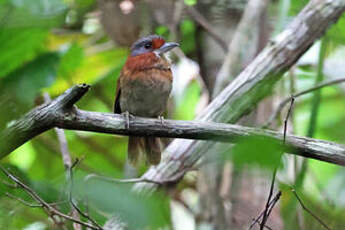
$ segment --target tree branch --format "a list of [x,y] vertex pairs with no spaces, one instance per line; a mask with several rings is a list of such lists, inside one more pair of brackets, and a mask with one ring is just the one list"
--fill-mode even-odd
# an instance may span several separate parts
[[[73,130],[78,130],[95,132],[113,134],[143,136],[150,136],[206,140],[211,140],[223,142],[235,142],[240,137],[244,137],[253,135],[269,137],[278,140],[283,141],[283,135],[273,131],[236,125],[201,121],[187,121],[165,120],[163,126],[159,119],[151,119],[136,117],[130,119],[129,128],[126,127],[126,119],[121,115],[109,113],[92,112],[80,110],[73,106],[70,102],[76,102],[90,87],[84,84],[75,86],[68,90],[62,95],[47,104],[42,105],[31,111],[22,118],[14,122],[6,129],[0,133],[0,147],[1,157],[5,156],[18,147],[35,136],[45,131],[54,127]],[[293,154],[337,164],[340,165],[345,165],[345,146],[331,142],[303,137],[299,137],[290,135],[286,137],[286,143],[291,149]],[[177,161],[177,158],[171,157]]]

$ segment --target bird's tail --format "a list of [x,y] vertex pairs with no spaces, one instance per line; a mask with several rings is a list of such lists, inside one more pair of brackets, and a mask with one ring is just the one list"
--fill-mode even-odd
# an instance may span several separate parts
[[142,153],[145,155],[147,163],[151,165],[156,165],[160,162],[161,158],[161,142],[159,138],[151,137],[139,137],[131,136],[129,137],[128,148],[128,157],[129,161],[132,165],[136,165],[137,164]]

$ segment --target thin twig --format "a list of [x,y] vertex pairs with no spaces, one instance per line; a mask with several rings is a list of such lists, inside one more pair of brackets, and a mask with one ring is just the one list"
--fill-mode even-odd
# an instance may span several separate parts
[[20,187],[16,184],[13,184],[9,183],[6,181],[2,179],[0,179],[0,183],[4,184],[5,185],[10,188],[14,189],[18,189]]
[[17,197],[7,192],[6,191],[5,195],[10,198],[16,200],[25,205],[32,208],[42,208],[43,206],[42,204],[38,204],[30,203],[19,197]]
[[[275,168],[273,174],[271,183],[270,190],[268,198],[262,219],[262,221],[260,225],[260,230],[263,230],[265,226],[269,216],[272,210],[272,207],[270,211],[270,205],[271,198],[273,194],[275,180],[276,178],[277,168]],[[291,101],[289,109],[285,118],[284,124],[283,139],[283,143],[285,146],[286,142],[286,136],[287,132],[288,120],[290,116],[293,107],[294,101],[294,97],[291,97]],[[279,196],[280,198],[280,195]]]
[[291,190],[300,204],[303,209],[308,213],[315,219],[325,228],[328,230],[331,230],[331,228],[330,228],[318,217],[308,208],[306,207],[300,198],[297,194],[296,190],[292,188]]
[[278,201],[280,198],[282,194],[282,193],[280,190],[273,199],[272,199],[270,207],[268,212],[268,216],[270,215],[275,205]]
[[22,182],[15,176],[9,172],[2,166],[0,164],[0,169],[6,176],[17,184],[26,192],[37,202],[42,205],[43,209],[45,210],[48,215],[54,219],[54,216],[59,216],[65,219],[79,224],[92,229],[98,230],[102,230],[104,229],[93,225],[86,222],[84,222],[73,217],[65,214],[61,212],[42,199],[37,193],[28,186]]
[[291,98],[290,106],[288,112],[284,121],[284,126],[283,141],[284,145],[286,142],[286,137],[287,131],[288,121],[293,107],[295,99],[292,95]]
[[[269,205],[270,206],[269,213],[270,213],[277,202],[280,198],[281,194],[281,192],[280,190],[270,202]],[[256,223],[260,224],[259,221],[262,217],[264,214],[265,210],[264,209],[256,219],[253,219],[253,221],[250,226],[249,229],[250,230],[253,228]],[[265,227],[267,227],[266,225]]]
[[[312,96],[310,115],[308,129],[306,135],[308,137],[313,137],[315,133],[317,124],[317,118],[319,113],[319,109],[321,104],[321,90],[320,90],[313,92],[313,98]],[[323,72],[323,67],[327,49],[327,37],[323,37],[321,41],[318,60],[317,72],[315,81],[315,85],[316,85],[323,81],[324,77]],[[300,171],[296,178],[295,184],[296,188],[298,188],[302,186],[306,174],[308,170],[308,167],[309,161],[305,159],[302,159],[302,163]]]
[[93,218],[89,216],[88,212],[83,212],[77,205],[73,199],[73,190],[74,184],[73,169],[79,164],[80,160],[78,159],[76,159],[74,163],[73,163],[69,169],[70,186],[69,189],[69,201],[72,206],[76,212],[85,218],[89,221],[94,225],[100,228],[102,227],[93,219]]
[[[38,204],[30,203],[19,197],[17,197],[7,192],[6,191],[5,195],[12,199],[16,200],[22,203],[27,206],[35,208],[36,207],[42,207],[42,204]],[[60,201],[58,202],[48,203],[53,206],[54,205],[64,204],[68,202],[66,201]]]
[[269,216],[270,212],[269,213],[270,204],[273,193],[275,181],[277,169],[274,169],[272,178],[270,188],[269,194],[264,211],[261,223],[260,224],[260,230],[263,230],[265,226]]
[[296,98],[301,96],[315,91],[325,87],[341,83],[345,82],[345,78],[340,78],[338,79],[332,80],[323,82],[305,90],[299,92],[287,98],[286,98],[281,102],[280,103],[277,108],[272,114],[269,118],[267,122],[262,126],[265,128],[267,127],[275,120],[287,103],[291,101],[291,98]]

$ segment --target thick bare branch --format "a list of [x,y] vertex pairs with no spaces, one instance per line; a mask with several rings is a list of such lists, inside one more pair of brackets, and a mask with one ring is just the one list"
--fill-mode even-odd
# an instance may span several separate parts
[[[66,97],[71,101],[77,102],[75,98],[80,99],[81,95],[85,93],[89,87],[85,85],[79,85],[73,87],[57,98],[49,103],[39,107],[31,111],[21,119],[15,122],[6,129],[0,133],[0,141],[1,157],[5,156],[18,147],[35,136],[51,128],[55,127],[73,130],[79,130],[113,134],[143,136],[150,136],[206,140],[211,140],[225,142],[236,142],[237,138],[254,135],[270,137],[278,140],[283,141],[283,135],[273,131],[228,124],[200,121],[187,121],[165,120],[163,126],[160,119],[151,119],[136,117],[130,119],[129,128],[126,127],[126,119],[121,115],[109,113],[92,112],[80,110],[65,101]],[[310,138],[300,137],[289,135],[286,139],[286,143],[292,150],[291,152],[305,157],[312,158],[341,165],[345,165],[345,146],[331,142],[314,139]],[[172,161],[177,160],[178,156],[171,156]],[[16,139],[20,137],[20,142]]]

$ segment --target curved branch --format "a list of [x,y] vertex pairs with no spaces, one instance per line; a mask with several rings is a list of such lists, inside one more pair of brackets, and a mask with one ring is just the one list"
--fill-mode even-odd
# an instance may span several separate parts
[[[75,86],[67,90],[64,94],[47,104],[42,105],[31,111],[22,118],[16,121],[6,129],[0,133],[0,157],[2,158],[21,145],[35,136],[45,131],[54,127],[73,130],[78,130],[95,132],[113,134],[143,136],[150,136],[191,139],[204,140],[211,140],[223,142],[236,142],[239,137],[244,137],[253,135],[268,137],[283,141],[283,135],[273,131],[236,125],[218,123],[201,121],[187,121],[165,120],[163,126],[160,119],[151,119],[136,117],[130,119],[129,128],[127,128],[126,119],[121,115],[109,113],[92,112],[80,110],[73,106],[89,89],[88,85],[83,84]],[[292,149],[291,153],[340,165],[345,165],[345,146],[331,142],[304,137],[300,137],[289,135],[286,139],[286,145]]]

